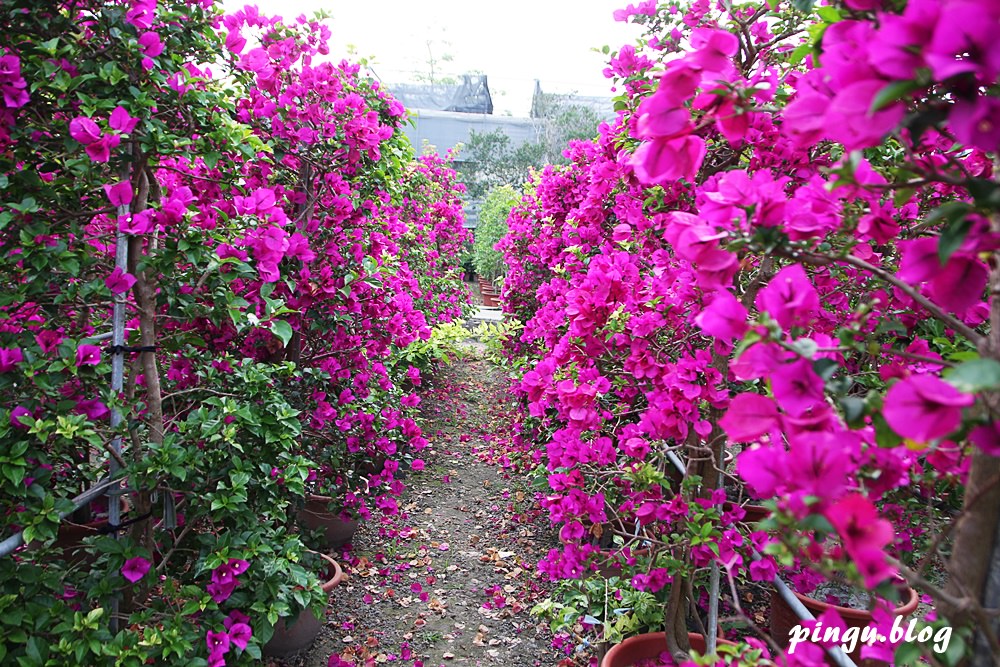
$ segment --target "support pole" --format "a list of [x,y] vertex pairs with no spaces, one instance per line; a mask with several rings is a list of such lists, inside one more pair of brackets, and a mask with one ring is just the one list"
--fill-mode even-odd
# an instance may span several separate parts
[[[113,432],[119,428],[123,419],[121,412],[117,405],[117,398],[122,393],[124,378],[124,360],[126,301],[128,292],[125,291],[114,295],[111,338],[112,342],[112,366],[111,389],[114,399],[111,408],[110,425]],[[128,271],[128,236],[117,228],[120,226],[116,224],[115,267],[124,273]],[[122,491],[120,486],[115,486],[108,489],[109,524],[114,527],[121,523],[121,510],[120,499]],[[112,456],[109,461],[109,475],[114,478],[119,469],[118,460],[121,456],[122,442],[121,436],[116,434],[109,445],[116,456]],[[118,628],[119,597],[115,595],[112,599],[112,609],[110,625],[112,633],[116,633]],[[130,214],[129,205],[118,206],[118,217],[126,216]],[[129,164],[122,168],[123,180],[127,180],[130,172]],[[119,531],[115,530],[113,534],[115,539],[119,539]]]

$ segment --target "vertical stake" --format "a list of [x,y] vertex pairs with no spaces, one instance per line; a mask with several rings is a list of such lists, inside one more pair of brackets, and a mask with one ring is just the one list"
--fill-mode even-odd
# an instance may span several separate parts
[[[126,300],[128,291],[113,295],[112,338],[112,368],[111,391],[116,401],[123,388]],[[119,224],[116,218],[115,225],[115,267],[125,273],[128,269],[128,238],[119,228]],[[115,528],[121,523],[121,486],[116,484],[108,490],[109,524]],[[112,633],[118,633],[120,597],[116,594],[112,599],[110,627]],[[119,429],[123,418],[116,402],[112,402],[110,424],[113,431]],[[111,443],[112,451],[120,458],[122,446],[121,436],[116,434]],[[109,476],[113,479],[120,467],[114,455],[109,460]],[[119,205],[117,212],[119,217],[129,215],[129,205]],[[130,168],[128,163],[121,169],[122,180],[129,180]],[[119,531],[114,529],[113,535],[116,540],[120,538]]]

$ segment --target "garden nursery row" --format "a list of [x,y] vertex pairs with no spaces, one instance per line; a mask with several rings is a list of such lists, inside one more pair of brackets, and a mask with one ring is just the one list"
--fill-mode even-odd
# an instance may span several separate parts
[[[463,228],[466,187],[447,155],[416,151],[402,132],[410,114],[365,68],[330,56],[331,21],[222,8],[212,0],[0,0],[0,664],[30,667],[77,665],[290,665],[329,627],[352,628],[336,598],[407,532],[386,528],[412,511],[408,487],[446,454],[428,427],[428,403],[447,393],[448,366],[469,346],[484,348],[507,404],[503,420],[456,440],[480,453],[546,531],[539,556],[491,590],[501,601],[528,580],[537,599],[506,612],[548,633],[556,657],[522,664],[596,667],[888,665],[1000,665],[1000,153],[1000,0],[644,0],[607,18],[641,26],[637,43],[605,50],[616,115],[566,147],[562,160],[488,195],[489,212],[476,240]],[[324,666],[432,665],[408,644],[375,658],[324,651]],[[480,625],[480,659],[444,653],[441,664],[504,664]],[[501,306],[503,322],[469,332],[478,299]],[[360,525],[378,541],[370,559],[351,546]],[[475,288],[462,267],[472,252],[488,279]],[[414,605],[430,599],[414,579]]]

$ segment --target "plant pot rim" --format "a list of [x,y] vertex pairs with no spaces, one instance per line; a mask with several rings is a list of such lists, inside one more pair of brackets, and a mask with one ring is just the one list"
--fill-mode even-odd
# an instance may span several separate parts
[[325,593],[329,593],[343,581],[344,577],[344,573],[342,568],[338,562],[328,554],[313,551],[313,553],[321,557],[326,560],[329,567],[333,567],[333,576],[322,584],[322,588]]
[[[632,667],[637,660],[655,658],[661,650],[666,650],[666,633],[662,631],[651,633],[645,633],[627,638],[622,642],[611,647],[605,655],[601,662],[599,667]],[[688,633],[688,638],[692,648],[705,645],[704,636],[697,633]],[[639,648],[647,646],[663,646],[655,655],[642,655],[632,658],[632,654],[643,650]],[[735,642],[719,638],[716,644],[736,646]],[[623,662],[628,658],[630,662]],[[621,660],[621,664],[614,661]]]
[[[832,609],[844,619],[865,620],[872,620],[872,611],[840,606],[828,603],[792,590],[796,598],[805,606],[812,606],[821,611],[819,615],[828,610]],[[909,596],[907,600],[891,610],[893,616],[906,616],[911,614],[917,609],[919,602],[919,596],[916,590],[902,581]]]

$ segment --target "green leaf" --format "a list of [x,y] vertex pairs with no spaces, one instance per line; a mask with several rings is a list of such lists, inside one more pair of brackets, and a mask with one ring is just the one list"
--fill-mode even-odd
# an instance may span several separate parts
[[939,238],[938,249],[938,255],[941,266],[945,266],[952,255],[960,248],[972,226],[972,220],[968,217],[963,216],[948,226],[941,234]]
[[888,448],[894,448],[898,446],[902,443],[902,438],[891,429],[881,413],[876,413],[872,415],[873,424],[875,427],[876,439],[876,443],[879,447]]
[[962,392],[969,393],[975,393],[1000,389],[1000,363],[992,359],[981,358],[965,362],[945,372],[944,378]]
[[848,426],[852,428],[861,428],[864,424],[863,418],[865,413],[866,404],[865,400],[857,396],[845,396],[838,399]]
[[843,18],[838,9],[834,7],[825,6],[827,7],[821,7],[817,9],[817,13],[826,23],[835,23],[840,22]]
[[806,42],[801,44],[793,50],[789,57],[789,65],[796,65],[802,62],[806,56],[813,52],[813,44]]
[[271,331],[281,340],[286,348],[290,341],[294,332],[290,324],[283,320],[271,320]]
[[812,10],[814,4],[814,0],[792,0],[792,4],[795,8],[801,12],[806,13],[810,13]]
[[836,360],[825,358],[821,358],[813,360],[813,366],[814,370],[825,382],[830,380],[830,379],[839,368],[839,364]]
[[873,99],[868,114],[872,114],[880,110],[901,99],[909,93],[921,87],[916,81],[910,80],[903,81],[894,81],[888,84],[879,91]]

